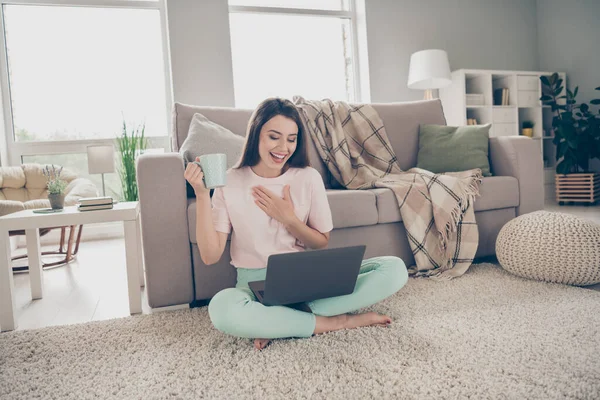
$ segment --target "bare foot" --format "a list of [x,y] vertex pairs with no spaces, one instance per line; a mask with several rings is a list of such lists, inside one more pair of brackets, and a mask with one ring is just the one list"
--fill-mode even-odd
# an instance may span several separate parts
[[255,339],[254,344],[254,345],[257,350],[261,350],[265,348],[270,342],[272,340],[268,339]]
[[383,315],[373,312],[367,312],[369,313],[355,314],[346,314],[346,320],[344,324],[344,329],[349,329],[367,326],[386,326],[391,323],[391,319],[388,315]]

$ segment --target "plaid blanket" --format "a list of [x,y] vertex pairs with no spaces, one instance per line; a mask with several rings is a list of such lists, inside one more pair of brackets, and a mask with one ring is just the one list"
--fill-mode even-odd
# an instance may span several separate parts
[[434,279],[449,279],[463,275],[472,263],[478,244],[478,229],[475,219],[473,206],[475,196],[479,196],[479,184],[483,176],[479,169],[453,173],[437,174],[418,168],[402,171],[389,141],[382,121],[374,108],[368,105],[352,106],[344,102],[320,101],[308,101],[296,95],[293,100],[299,109],[306,127],[321,157],[334,177],[348,189],[390,188],[395,193],[416,264],[408,268],[409,274],[416,277],[430,277]]

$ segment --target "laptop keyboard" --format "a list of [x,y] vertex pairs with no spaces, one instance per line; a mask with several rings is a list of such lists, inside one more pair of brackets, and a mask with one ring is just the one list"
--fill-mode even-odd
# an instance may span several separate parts
[[262,290],[258,290],[258,292],[260,295],[260,296],[264,298],[264,291]]

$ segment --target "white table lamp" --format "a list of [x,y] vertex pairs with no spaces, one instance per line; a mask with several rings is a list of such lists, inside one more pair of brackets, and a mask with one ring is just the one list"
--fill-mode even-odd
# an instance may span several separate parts
[[87,147],[88,171],[91,174],[102,174],[102,193],[105,197],[105,188],[104,173],[111,173],[115,171],[114,160],[114,149],[113,145],[96,145]]
[[421,51],[411,54],[408,79],[408,87],[411,89],[425,90],[425,99],[433,99],[432,89],[438,89],[447,86],[451,84],[451,73],[447,54],[445,50],[432,49]]

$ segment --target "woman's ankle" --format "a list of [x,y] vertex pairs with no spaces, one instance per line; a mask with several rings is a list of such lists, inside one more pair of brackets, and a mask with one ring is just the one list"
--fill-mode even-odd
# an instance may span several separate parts
[[348,324],[349,318],[349,314],[343,314],[339,315],[327,317],[323,316],[316,316],[316,321],[315,330],[312,335],[314,335],[334,331],[344,329]]

